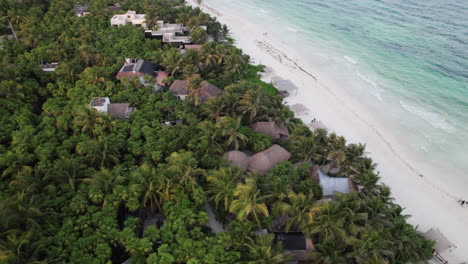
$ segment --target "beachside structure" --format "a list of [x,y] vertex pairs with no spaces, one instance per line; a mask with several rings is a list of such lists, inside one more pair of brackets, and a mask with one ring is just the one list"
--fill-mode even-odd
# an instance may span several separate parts
[[[209,99],[213,97],[216,97],[223,91],[206,81],[204,81],[201,83],[199,103],[203,103],[209,100]],[[181,100],[185,100],[186,98],[190,93],[190,91],[188,87],[189,83],[189,81],[185,80],[177,80],[171,85],[170,90],[175,96]]]
[[430,228],[427,232],[423,233],[423,236],[427,239],[435,242],[435,245],[433,251],[434,258],[433,260],[440,264],[446,264],[450,263],[441,255],[448,252],[450,252],[456,249],[457,247],[452,243],[448,240],[448,239],[439,229],[435,228]]
[[229,166],[237,166],[244,170],[247,170],[249,165],[250,157],[249,155],[243,152],[236,150],[232,150],[234,151],[229,151],[224,154],[225,159],[228,160],[229,164]]
[[263,134],[269,136],[272,140],[276,141],[280,141],[283,142],[288,140],[289,134],[288,128],[279,126],[276,122],[270,121],[272,122],[257,122],[250,125],[250,128],[255,131]]
[[254,155],[250,158],[249,163],[248,170],[262,175],[266,173],[278,164],[289,160],[291,156],[289,152],[280,146],[275,144],[269,148]]
[[280,146],[275,144],[269,148],[263,151],[257,153],[252,156],[240,151],[235,150],[226,152],[224,155],[230,167],[237,166],[244,170],[255,172],[262,175],[266,173],[278,164],[289,160],[291,156],[289,152]]
[[136,78],[146,87],[153,84],[148,82],[145,76],[151,76],[156,78],[155,91],[159,91],[165,87],[165,83],[163,81],[168,78],[168,73],[160,70],[160,66],[146,61],[141,59],[126,58],[124,64],[117,74],[116,77],[118,80]]
[[59,64],[57,62],[49,63],[44,62],[40,62],[39,65],[40,68],[45,72],[51,72],[55,71]]
[[84,4],[82,5],[76,5],[74,9],[74,12],[76,16],[81,17],[85,16],[91,13],[87,11],[89,9],[89,5],[88,4]]
[[309,253],[316,250],[311,237],[307,236],[303,233],[299,232],[274,232],[275,238],[275,242],[281,244],[284,251],[290,254],[293,258],[289,263],[300,263],[309,260]]
[[166,43],[176,43],[182,45],[191,43],[191,39],[190,36],[183,36],[188,33],[188,28],[181,24],[176,24],[164,23],[164,21],[157,21],[156,24],[157,29],[153,30],[145,30],[145,37],[151,39],[159,39]]
[[323,196],[325,198],[329,197],[333,197],[338,193],[343,193],[345,194],[356,190],[355,186],[351,179],[343,177],[331,177],[325,174],[319,167],[320,166],[314,165],[312,171],[311,178],[317,181],[322,188]]
[[106,113],[115,118],[120,119],[128,118],[130,114],[136,110],[135,106],[130,108],[129,103],[111,103],[108,97],[98,97],[92,99],[89,105],[91,107],[97,111],[102,113]]
[[145,29],[147,28],[146,18],[146,14],[138,14],[137,15],[135,11],[128,10],[125,14],[118,14],[113,16],[110,20],[111,26],[122,26],[126,25],[141,26]]

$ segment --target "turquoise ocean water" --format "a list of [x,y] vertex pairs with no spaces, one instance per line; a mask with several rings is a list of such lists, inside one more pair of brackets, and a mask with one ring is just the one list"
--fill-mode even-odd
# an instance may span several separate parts
[[337,79],[346,91],[355,96],[397,136],[405,144],[428,159],[441,165],[459,169],[466,172],[468,168],[468,0],[329,0],[325,1],[313,0],[204,0],[207,4],[217,9],[248,21],[294,48],[301,59],[316,68],[320,67],[329,77]]

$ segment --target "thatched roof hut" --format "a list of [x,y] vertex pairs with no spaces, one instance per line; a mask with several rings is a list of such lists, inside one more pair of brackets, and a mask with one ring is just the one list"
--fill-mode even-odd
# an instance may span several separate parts
[[249,170],[260,174],[264,174],[278,164],[282,162],[288,161],[291,155],[287,150],[278,145],[274,145],[269,148],[252,156],[250,160],[248,168]]
[[188,85],[189,85],[189,81],[185,80],[175,80],[171,86],[170,89],[171,92],[175,94],[181,95],[185,95],[189,94]]
[[229,161],[229,165],[230,167],[235,166],[237,166],[244,170],[247,170],[249,165],[249,161],[250,157],[245,153],[240,151],[234,150],[233,151],[229,151],[224,154],[224,157]]
[[288,128],[286,127],[280,127],[276,122],[270,121],[272,122],[257,122],[250,125],[250,128],[257,132],[264,134],[270,137],[271,139],[276,140],[284,140],[288,138],[289,134]]
[[[203,103],[207,101],[212,97],[215,97],[219,95],[222,91],[222,90],[206,81],[201,82],[199,102]],[[170,86],[170,91],[181,98],[185,98],[186,95],[190,94],[190,90],[188,89],[189,83],[189,81],[185,80],[177,80]]]
[[222,91],[222,90],[206,81],[203,81],[201,84],[200,97],[200,103],[203,103],[207,101],[212,97],[217,97]]

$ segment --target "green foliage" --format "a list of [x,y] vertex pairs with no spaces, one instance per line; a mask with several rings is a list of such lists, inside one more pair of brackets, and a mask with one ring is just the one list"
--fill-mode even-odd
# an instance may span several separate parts
[[263,134],[257,132],[247,127],[241,127],[240,132],[246,136],[247,138],[247,144],[245,150],[253,153],[257,153],[264,150],[268,148],[272,145],[271,139],[267,136]]
[[[389,188],[378,183],[379,176],[371,159],[365,156],[365,145],[347,144],[344,138],[319,129],[312,132],[298,121],[273,86],[260,80],[259,74],[266,66],[249,64],[250,58],[232,44],[227,28],[200,10],[171,0],[119,1],[123,9],[146,13],[151,28],[159,20],[187,25],[194,41],[204,44],[201,51],[190,51],[183,54],[176,48],[157,40],[145,39],[141,28],[129,26],[110,28],[109,20],[113,14],[105,9],[112,1],[90,1],[90,15],[78,18],[73,11],[76,0],[0,1],[0,32],[7,32],[6,24],[11,23],[19,39],[2,43],[0,54],[0,216],[0,263],[121,263],[130,257],[133,263],[282,263],[288,259],[270,236],[254,237],[254,231],[274,225],[277,215],[287,215],[287,220],[278,227],[310,233],[317,243],[316,263],[419,262],[431,258],[432,243],[425,240],[406,221],[401,208],[392,202]],[[264,176],[248,173],[236,168],[226,168],[222,153],[236,149],[256,153],[271,146],[271,138],[247,128],[252,122],[273,121],[291,131],[290,141],[282,144],[293,154],[293,161],[305,161],[296,168],[289,162],[279,164]],[[153,93],[151,87],[144,87],[137,79],[117,81],[115,77],[127,57],[144,59],[160,65],[171,76],[165,81],[168,87],[177,79],[191,79],[191,100],[180,101],[167,91]],[[328,164],[340,174],[349,177],[360,187],[361,193],[341,196],[333,203],[319,203],[322,188],[309,176],[311,166]],[[128,103],[138,109],[127,119],[119,120],[98,112],[87,105],[92,97],[109,97],[113,103]],[[228,228],[227,232],[214,234],[207,225],[210,221],[203,204],[212,202],[218,215]],[[203,104],[197,99],[200,94],[199,85],[204,79],[219,87],[224,93]],[[60,63],[55,72],[43,72],[38,65],[41,61]],[[143,224],[148,216],[165,220],[143,231]],[[215,41],[204,43],[208,33]],[[167,126],[165,121],[183,121]]]

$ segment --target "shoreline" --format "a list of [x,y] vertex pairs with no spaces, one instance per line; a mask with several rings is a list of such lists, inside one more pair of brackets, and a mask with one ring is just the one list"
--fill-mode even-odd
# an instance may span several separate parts
[[[392,195],[398,204],[405,208],[405,213],[412,215],[407,221],[416,226],[422,233],[432,228],[438,228],[457,248],[451,252],[447,251],[441,254],[451,263],[459,263],[468,260],[468,224],[468,209],[460,207],[457,202],[468,188],[465,182],[461,184],[448,181],[445,177],[439,177],[451,173],[436,167],[420,157],[404,146],[364,107],[359,102],[358,98],[354,98],[346,93],[335,81],[320,73],[320,69],[314,69],[305,63],[295,58],[299,57],[289,48],[273,38],[267,33],[256,31],[250,24],[206,4],[202,4],[201,9],[211,15],[216,17],[222,23],[228,25],[231,35],[236,41],[235,45],[249,55],[254,63],[266,65],[272,71],[264,75],[266,82],[276,75],[286,80],[290,80],[298,87],[296,96],[288,96],[285,100],[289,106],[300,105],[306,109],[295,115],[308,125],[312,119],[316,118],[332,131],[344,136],[348,142],[361,142],[366,144],[369,155],[378,165],[382,182],[391,187]],[[189,0],[188,5],[197,6],[194,0]]]

